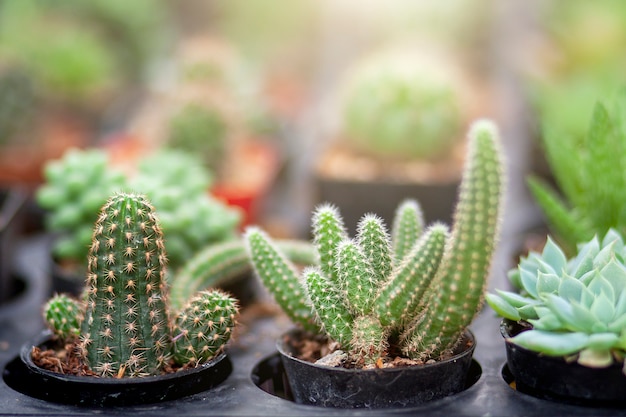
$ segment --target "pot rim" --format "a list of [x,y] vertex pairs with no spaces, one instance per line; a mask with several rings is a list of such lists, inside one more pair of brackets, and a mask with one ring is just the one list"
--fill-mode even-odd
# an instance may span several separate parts
[[296,362],[314,367],[333,370],[349,374],[354,373],[378,373],[382,372],[387,373],[401,372],[408,368],[418,367],[424,369],[433,368],[451,362],[455,362],[461,358],[467,356],[473,357],[477,342],[474,334],[469,328],[464,330],[462,338],[471,343],[471,346],[454,355],[443,360],[438,360],[434,362],[408,366],[384,368],[360,369],[328,366],[306,361],[294,356],[285,349],[283,339],[287,335],[302,332],[302,329],[296,327],[282,333],[276,342],[276,348],[282,356]]
[[216,366],[222,362],[227,356],[226,352],[222,352],[207,362],[192,368],[179,370],[175,372],[139,377],[114,378],[91,376],[83,376],[63,374],[44,369],[38,366],[33,362],[31,354],[33,347],[39,346],[51,340],[53,333],[49,330],[43,330],[33,341],[25,343],[20,350],[20,359],[28,369],[36,374],[64,382],[86,384],[92,386],[108,386],[117,385],[136,386],[147,385],[159,381],[164,381],[198,373]]

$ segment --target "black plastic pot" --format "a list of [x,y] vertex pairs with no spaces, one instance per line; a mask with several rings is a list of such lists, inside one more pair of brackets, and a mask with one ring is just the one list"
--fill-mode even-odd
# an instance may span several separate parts
[[232,364],[224,352],[210,362],[192,369],[184,370],[169,374],[137,378],[106,378],[66,375],[49,371],[38,367],[32,360],[31,353],[33,346],[49,347],[54,344],[49,331],[44,331],[34,342],[25,344],[22,348],[19,357],[7,365],[4,372],[4,380],[12,388],[29,396],[57,403],[87,406],[123,406],[152,403],[177,399],[211,389],[225,380],[232,371]]
[[[464,337],[464,342],[460,344],[465,346],[469,343],[469,347],[447,360],[419,366],[360,370],[319,365],[296,358],[283,337],[276,343],[286,373],[290,391],[296,403],[339,408],[404,408],[423,404],[430,401],[446,397],[460,392],[467,388],[467,379],[475,347],[475,337],[469,330]],[[300,337],[299,329],[292,329],[285,336]]]
[[[626,376],[623,372],[621,364],[615,364],[606,368],[591,368],[583,366],[575,362],[567,362],[564,358],[547,356],[518,346],[506,339],[507,366],[503,373],[511,378],[517,390],[539,398],[572,404],[594,406],[622,407],[626,406]],[[507,339],[531,328],[504,318],[501,323],[500,328],[502,336]]]

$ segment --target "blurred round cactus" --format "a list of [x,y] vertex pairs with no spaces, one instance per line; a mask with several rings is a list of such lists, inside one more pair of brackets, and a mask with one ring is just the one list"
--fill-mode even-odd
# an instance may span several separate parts
[[434,61],[418,59],[407,54],[392,53],[374,57],[358,65],[349,76],[342,105],[343,131],[348,141],[361,151],[382,156],[425,159],[436,159],[445,155],[454,144],[459,142],[464,121],[458,76],[445,66],[439,65]]
[[167,146],[174,148],[181,149],[200,156],[207,168],[217,171],[226,154],[226,146],[227,124],[224,118],[217,109],[199,104],[189,103],[173,116],[170,122]]

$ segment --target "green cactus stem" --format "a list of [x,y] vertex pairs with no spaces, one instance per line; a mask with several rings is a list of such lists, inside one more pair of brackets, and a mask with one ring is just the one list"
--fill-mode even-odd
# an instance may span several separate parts
[[419,312],[424,303],[424,296],[431,283],[437,271],[443,255],[446,241],[449,235],[447,225],[436,223],[431,226],[421,235],[403,261],[395,269],[391,277],[385,284],[377,295],[375,308],[378,317],[383,325],[393,327],[397,329],[409,323]]
[[255,269],[270,293],[296,324],[307,325],[312,315],[318,326],[317,332],[325,335],[339,344],[357,363],[372,364],[391,353],[400,351],[407,357],[423,361],[440,358],[453,349],[482,306],[485,289],[499,232],[501,203],[504,185],[503,166],[498,136],[494,124],[488,121],[480,121],[473,126],[469,136],[469,153],[460,187],[460,195],[451,232],[445,224],[436,223],[425,228],[418,201],[406,200],[399,205],[393,221],[391,235],[384,224],[375,214],[365,214],[359,222],[355,238],[348,237],[340,213],[332,204],[326,203],[319,206],[312,215],[313,242],[320,256],[320,265],[305,268],[300,275],[284,254],[270,238],[258,228],[248,229],[245,237]]
[[[352,332],[353,316],[345,302],[344,297],[344,292],[335,287],[326,276],[321,273],[319,268],[309,267],[304,270],[302,275],[305,282],[306,298],[307,305],[314,306],[316,324],[320,325],[318,329],[313,329],[319,332],[324,332],[342,345],[349,345],[352,339]],[[309,315],[312,315],[311,307],[309,307]]]
[[282,309],[293,322],[302,325],[305,330],[318,331],[319,327],[315,324],[310,307],[307,303],[305,294],[298,281],[299,272],[295,267],[269,237],[266,233],[257,227],[251,226],[246,229],[245,236],[248,253],[257,275],[261,280],[265,287],[269,289],[275,300]]
[[348,234],[343,220],[337,208],[330,204],[324,204],[314,212],[312,221],[314,241],[313,241],[318,251],[320,258],[320,267],[323,273],[329,277],[333,283],[338,283],[337,272],[335,268],[334,253],[337,244],[347,238]]
[[220,353],[229,339],[235,326],[239,308],[236,299],[219,290],[202,291],[188,302],[187,306],[176,316],[174,328],[174,361],[179,364],[187,364],[194,365],[205,362]]
[[152,206],[143,196],[135,194],[116,194],[103,207],[94,228],[93,240],[88,259],[88,295],[85,316],[81,332],[81,346],[90,368],[102,376],[127,375],[134,376],[158,373],[169,358],[170,344],[169,311],[166,303],[167,291],[165,276],[165,265],[167,261],[162,232]]
[[[191,296],[199,291],[211,288],[215,288],[229,283],[241,276],[252,271],[253,267],[248,256],[245,243],[241,240],[234,240],[211,244],[199,252],[190,259],[171,282],[170,295],[170,302],[173,310],[180,310]],[[317,254],[313,245],[307,242],[289,239],[283,239],[276,242],[278,246],[292,262],[303,265],[314,265],[318,263]]]
[[405,255],[409,252],[424,230],[425,224],[424,216],[420,206],[415,200],[407,199],[400,203],[395,214],[392,225],[392,232],[393,253],[396,255],[393,261],[395,267],[404,259]]
[[44,318],[46,323],[53,333],[64,340],[73,338],[78,336],[80,332],[80,323],[82,319],[81,314],[82,307],[79,301],[65,294],[57,294],[47,301],[44,307]]
[[503,164],[498,134],[494,125],[488,121],[479,121],[474,124],[469,134],[469,153],[460,187],[459,200],[455,211],[453,227],[442,263],[432,285],[428,305],[416,326],[402,336],[408,340],[404,350],[407,355],[420,358],[435,357],[455,347],[464,331],[469,325],[480,310],[482,306],[490,268],[498,237],[501,218],[500,210],[503,191]]

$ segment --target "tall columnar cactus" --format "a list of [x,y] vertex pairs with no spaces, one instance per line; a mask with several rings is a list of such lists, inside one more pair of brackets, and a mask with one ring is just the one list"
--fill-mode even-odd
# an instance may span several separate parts
[[141,196],[116,195],[106,203],[95,225],[93,239],[88,259],[87,287],[88,292],[87,307],[81,331],[81,340],[88,363],[98,374],[115,375],[123,368],[131,375],[143,373],[153,374],[165,364],[169,355],[170,315],[167,304],[167,286],[165,280],[165,267],[167,260],[162,231],[150,203]]
[[[250,255],[257,273],[276,300],[296,323],[304,324],[307,329],[325,333],[356,357],[371,363],[392,350],[400,349],[408,357],[420,360],[441,357],[453,350],[464,332],[482,306],[484,293],[499,231],[500,209],[503,191],[503,170],[497,132],[492,122],[482,121],[475,124],[470,132],[469,155],[460,190],[459,200],[451,233],[446,225],[437,223],[425,227],[419,203],[409,198],[398,207],[390,234],[381,219],[373,214],[365,214],[358,224],[356,238],[349,238],[339,211],[332,204],[323,204],[315,210],[312,221],[313,240],[321,258],[319,266],[307,267],[299,274],[265,232],[257,228],[247,228],[245,235]],[[310,328],[313,318],[318,328]]]
[[[180,365],[202,363],[220,351],[231,336],[238,310],[237,300],[216,290],[200,294],[201,299],[194,299],[191,306],[175,314],[171,312],[168,302],[168,286],[165,277],[167,258],[163,235],[155,210],[143,195],[122,193],[113,195],[103,207],[94,227],[93,238],[89,253],[86,286],[86,298],[82,304],[68,304],[76,307],[71,312],[58,306],[60,300],[49,303],[44,315],[56,318],[49,325],[63,339],[73,335],[71,330],[62,333],[60,324],[82,320],[77,344],[83,359],[93,371],[102,376],[139,376],[159,374],[172,357]],[[67,312],[66,317],[50,316],[55,312]],[[191,343],[184,343],[191,335],[195,340]],[[211,337],[200,337],[197,329],[202,329],[201,334]]]
[[454,224],[444,259],[429,293],[428,308],[424,312],[417,323],[403,336],[407,342],[406,352],[420,352],[420,356],[432,356],[454,347],[465,328],[471,323],[483,304],[488,277],[499,232],[501,218],[500,207],[502,203],[504,170],[496,132],[492,125],[482,122],[472,128],[468,159],[460,188],[459,200],[454,215]]

